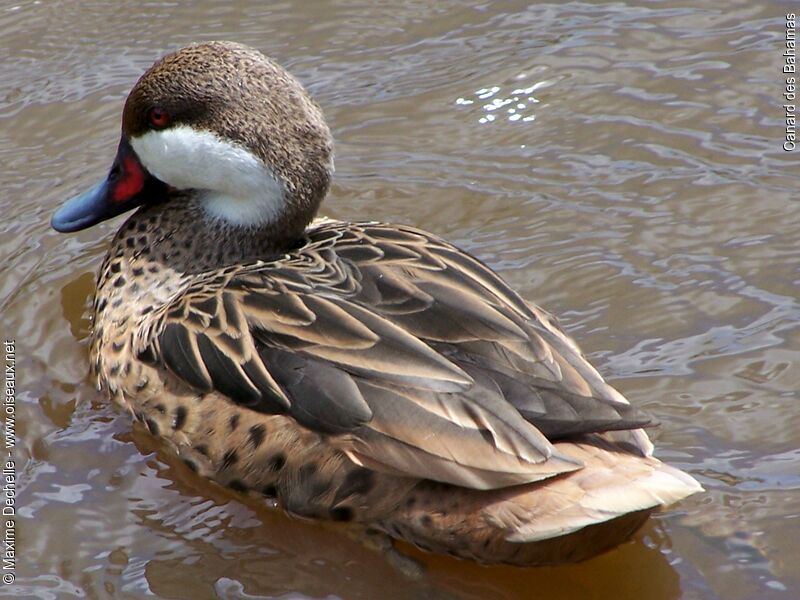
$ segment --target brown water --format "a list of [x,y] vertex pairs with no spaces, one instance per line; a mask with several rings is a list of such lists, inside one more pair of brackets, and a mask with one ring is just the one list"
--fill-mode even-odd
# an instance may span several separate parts
[[[762,599],[800,597],[800,159],[800,151],[783,152],[782,61],[785,13],[800,5],[725,1],[563,4],[490,1],[317,2],[173,2],[13,0],[0,4],[0,228],[2,336],[17,340],[17,582],[0,586],[0,594],[20,598],[467,598]],[[323,105],[337,139],[337,181],[326,207],[331,217],[405,222],[437,232],[482,257],[528,297],[556,312],[603,373],[633,401],[661,418],[657,454],[695,475],[708,490],[653,518],[633,542],[583,565],[543,569],[492,568],[416,553],[429,567],[422,582],[411,582],[337,528],[294,521],[277,512],[244,505],[173,462],[150,437],[101,399],[87,376],[87,308],[95,271],[118,220],[76,235],[60,236],[48,228],[49,216],[62,200],[104,175],[116,146],[122,101],[134,80],[157,56],[182,44],[207,39],[230,39],[257,46],[297,73]]]

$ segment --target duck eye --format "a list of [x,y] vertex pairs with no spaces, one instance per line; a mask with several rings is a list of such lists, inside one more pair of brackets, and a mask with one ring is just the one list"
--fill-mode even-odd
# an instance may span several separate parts
[[158,107],[152,107],[148,113],[148,121],[151,127],[155,129],[163,129],[169,125],[171,118],[169,112],[162,108]]

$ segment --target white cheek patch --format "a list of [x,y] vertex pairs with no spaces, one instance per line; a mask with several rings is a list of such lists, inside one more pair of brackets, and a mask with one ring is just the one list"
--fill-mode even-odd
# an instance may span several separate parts
[[142,136],[130,139],[130,143],[145,168],[158,179],[179,190],[194,189],[202,192],[200,197],[208,214],[237,225],[256,225],[275,221],[284,209],[285,201],[285,186],[261,160],[248,150],[209,131],[198,130],[188,126],[179,126],[170,129],[149,131]]

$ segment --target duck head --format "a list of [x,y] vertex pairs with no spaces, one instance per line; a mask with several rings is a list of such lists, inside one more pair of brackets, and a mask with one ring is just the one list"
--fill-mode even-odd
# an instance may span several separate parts
[[195,202],[200,205],[205,219],[222,221],[234,227],[278,229],[288,239],[298,237],[313,218],[328,189],[333,169],[332,138],[321,111],[298,81],[284,69],[254,49],[230,42],[212,42],[187,46],[159,60],[138,80],[128,97],[123,110],[121,139],[113,165],[106,179],[88,191],[67,201],[52,217],[51,226],[62,233],[85,229],[136,207],[164,202]]

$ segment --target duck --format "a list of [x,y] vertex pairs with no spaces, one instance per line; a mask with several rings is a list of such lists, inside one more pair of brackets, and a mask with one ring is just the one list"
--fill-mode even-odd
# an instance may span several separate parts
[[551,565],[585,560],[629,540],[655,510],[703,490],[693,477],[656,459],[645,429],[657,423],[606,382],[552,315],[522,297],[485,263],[436,235],[411,226],[371,221],[346,222],[316,216],[334,173],[332,136],[321,110],[298,80],[261,52],[241,44],[221,41],[188,45],[157,60],[132,87],[122,110],[121,138],[108,176],[88,191],[69,200],[52,215],[51,226],[59,232],[76,232],[133,210],[113,238],[98,273],[89,354],[91,372],[104,396],[128,412],[194,472],[232,491],[278,506],[296,518],[347,522],[430,551],[488,564]]

